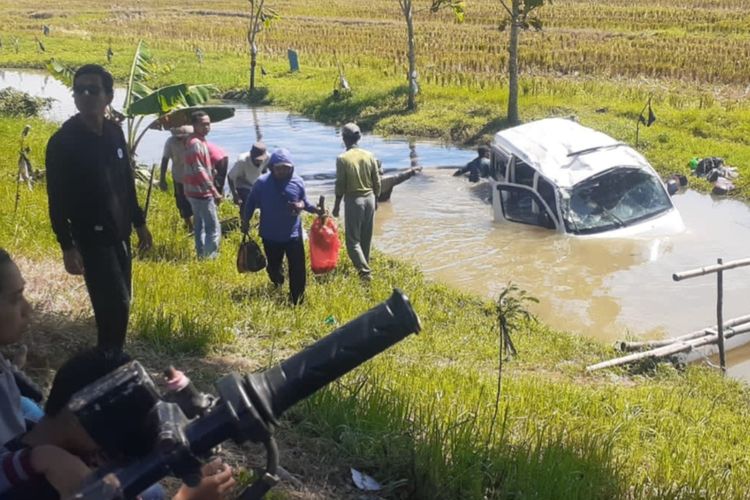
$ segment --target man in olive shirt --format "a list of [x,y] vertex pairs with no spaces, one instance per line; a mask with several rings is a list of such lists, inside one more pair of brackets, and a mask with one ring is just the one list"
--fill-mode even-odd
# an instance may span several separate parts
[[342,198],[344,199],[346,212],[345,227],[347,253],[362,279],[369,281],[371,277],[369,260],[376,203],[376,197],[380,195],[381,183],[377,161],[373,154],[358,147],[361,134],[359,127],[353,123],[348,123],[342,129],[342,137],[347,151],[337,157],[336,168],[335,200],[333,216],[338,218]]

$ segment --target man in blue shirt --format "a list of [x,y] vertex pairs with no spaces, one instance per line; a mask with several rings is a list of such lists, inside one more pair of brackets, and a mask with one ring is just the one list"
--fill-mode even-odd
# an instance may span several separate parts
[[285,254],[288,262],[291,303],[296,304],[302,302],[306,281],[306,271],[305,254],[300,216],[302,210],[312,213],[322,213],[307,200],[303,180],[294,174],[294,165],[290,152],[285,149],[276,149],[268,160],[269,173],[263,175],[255,182],[243,206],[242,223],[242,232],[248,232],[250,220],[256,209],[260,209],[260,232],[267,260],[267,272],[272,282],[279,286],[283,285],[284,277],[281,266]]

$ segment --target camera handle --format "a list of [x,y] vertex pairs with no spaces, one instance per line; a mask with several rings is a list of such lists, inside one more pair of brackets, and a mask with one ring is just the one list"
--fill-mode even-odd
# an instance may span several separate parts
[[239,444],[249,441],[263,444],[267,453],[266,471],[240,495],[243,500],[260,499],[277,482],[278,452],[272,432],[283,412],[295,404],[411,334],[419,332],[421,325],[405,294],[395,288],[390,298],[279,364],[263,372],[244,376],[232,372],[215,383],[219,398],[217,403],[200,417],[189,422],[177,404],[159,401],[149,415],[158,431],[157,443],[149,454],[136,462],[108,473],[75,495],[75,499],[90,500],[132,498],[167,475],[183,478],[190,483],[196,478],[195,472],[200,463],[199,458],[208,456],[214,447],[230,438]]

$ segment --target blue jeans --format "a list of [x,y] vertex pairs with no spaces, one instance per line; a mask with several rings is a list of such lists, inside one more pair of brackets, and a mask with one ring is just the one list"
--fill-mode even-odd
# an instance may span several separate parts
[[221,237],[221,230],[218,218],[216,204],[212,198],[202,199],[189,197],[188,200],[191,206],[194,217],[194,226],[195,246],[198,258],[216,258],[218,254],[218,250]]

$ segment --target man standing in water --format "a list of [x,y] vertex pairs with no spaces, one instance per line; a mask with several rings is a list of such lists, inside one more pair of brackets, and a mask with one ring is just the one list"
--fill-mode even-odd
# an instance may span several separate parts
[[198,258],[208,258],[212,259],[217,257],[221,234],[217,211],[217,204],[221,202],[222,197],[214,184],[210,156],[206,141],[206,135],[210,132],[211,125],[209,116],[204,111],[196,111],[191,116],[194,133],[186,140],[186,148],[184,186],[186,196],[191,206],[194,216],[194,227],[195,247]]
[[121,350],[125,342],[131,297],[132,259],[130,241],[131,227],[135,227],[139,241],[138,248],[143,252],[152,246],[152,237],[146,225],[144,215],[137,201],[133,175],[127,144],[121,128],[115,123],[105,118],[105,112],[113,97],[113,80],[111,74],[99,65],[84,65],[76,71],[73,81],[74,102],[79,113],[65,122],[48,142],[46,154],[47,186],[51,224],[63,253],[63,262],[67,272],[74,275],[83,274],[92,304],[97,327],[99,347],[110,350]]
[[336,165],[335,202],[333,212],[334,218],[339,216],[341,200],[344,199],[346,212],[345,227],[347,253],[362,279],[367,281],[371,280],[371,272],[369,260],[376,204],[376,197],[380,195],[381,183],[377,161],[373,154],[358,147],[361,134],[359,127],[353,123],[348,123],[342,129],[342,137],[347,151],[337,157]]
[[469,175],[469,181],[475,183],[479,181],[480,177],[488,177],[490,169],[490,148],[483,145],[477,148],[478,156],[463,167],[457,170],[453,175],[458,177],[468,173]]

